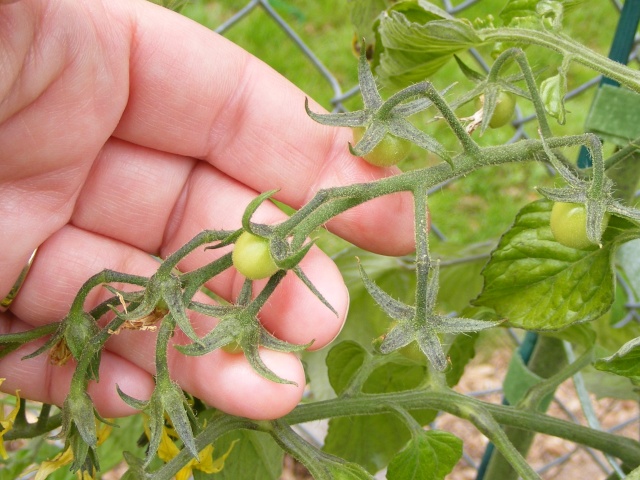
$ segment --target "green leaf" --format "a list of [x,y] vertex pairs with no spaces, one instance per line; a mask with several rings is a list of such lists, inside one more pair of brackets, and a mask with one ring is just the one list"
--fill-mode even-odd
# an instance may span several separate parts
[[554,30],[558,30],[562,27],[563,14],[580,4],[585,0],[509,0],[499,15],[505,26],[513,27],[538,29],[547,28]]
[[468,66],[456,55],[453,56],[460,69],[467,79],[475,83],[482,83],[485,79],[486,75],[480,73],[474,70]]
[[629,378],[635,385],[640,385],[640,336],[624,344],[614,355],[596,360],[594,364],[595,368],[602,371],[606,371]]
[[464,372],[466,366],[475,356],[475,344],[479,336],[479,332],[470,332],[470,333],[456,336],[447,353],[450,360],[451,367],[445,372],[448,386],[456,386],[460,380]]
[[596,333],[591,324],[576,324],[562,330],[554,332],[549,332],[545,335],[549,336],[578,345],[585,349],[591,348],[594,344],[596,339]]
[[136,432],[142,432],[143,428],[142,415],[138,415],[140,414],[114,420],[118,428],[112,429],[107,440],[97,448],[100,460],[101,469],[106,472],[123,461],[123,451],[133,452],[137,455],[144,456],[144,451],[137,444],[138,437]]
[[462,456],[463,441],[450,433],[439,431],[424,431],[415,436],[402,451],[393,458],[388,467],[387,474],[387,480],[443,480],[451,471]]
[[613,239],[605,234],[602,248],[591,250],[578,250],[563,246],[555,241],[549,226],[550,213],[552,202],[544,199],[525,206],[519,213],[512,228],[503,235],[497,248],[483,272],[485,283],[483,291],[475,301],[474,305],[492,307],[500,317],[505,317],[512,326],[533,330],[552,330],[564,328],[572,324],[595,320],[609,310],[614,300],[614,273],[612,267],[612,258],[614,251]]
[[374,37],[373,28],[373,24],[378,15],[387,8],[387,0],[349,0],[351,22],[355,29],[355,34],[358,41],[364,38],[367,43],[371,43]]
[[227,434],[219,438],[215,443],[214,457],[217,457],[217,452],[226,452],[234,440],[240,440],[235,445],[225,463],[224,469],[216,474],[206,474],[194,469],[194,479],[199,480],[209,478],[213,478],[217,480],[277,480],[281,477],[284,452],[277,444],[270,435],[263,432],[239,430]]
[[374,62],[375,71],[382,83],[402,87],[422,81],[435,73],[457,53],[464,51],[481,43],[470,23],[452,17],[428,2],[420,1],[418,2],[399,2],[388,10],[386,15],[382,15],[377,25],[377,38]]
[[328,370],[329,382],[338,396],[348,387],[350,381],[363,364],[365,359],[368,354],[359,344],[353,341],[344,341],[332,347],[326,359]]
[[[525,364],[521,356],[516,354],[512,356],[506,376],[503,385],[504,395],[510,405],[517,405],[526,394],[530,388],[543,381],[543,378],[532,372]],[[538,407],[541,411],[545,411],[553,399],[553,391],[542,399]]]

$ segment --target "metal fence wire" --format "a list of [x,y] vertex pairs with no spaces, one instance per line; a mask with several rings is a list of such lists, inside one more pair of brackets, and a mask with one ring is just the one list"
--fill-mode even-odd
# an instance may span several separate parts
[[[343,86],[335,75],[303,40],[293,27],[279,14],[277,8],[287,4],[283,0],[251,0],[214,30],[223,36],[259,9],[285,33],[288,38],[297,48],[301,56],[305,57],[321,78],[325,80],[332,94],[329,104],[324,106],[333,111],[346,111],[344,101],[358,94],[359,86]],[[595,479],[594,474],[604,478],[616,473],[619,478],[625,478],[613,459],[608,459],[600,453],[579,445],[569,444],[560,449],[556,440],[548,437],[538,440],[550,445],[549,449],[543,446],[544,453],[534,466],[542,478],[568,478],[561,468],[571,462],[578,463],[582,476]],[[550,413],[578,423],[588,424],[591,428],[603,428],[610,432],[619,432],[623,430],[637,436],[638,425],[637,404],[631,409],[626,410],[629,414],[612,422],[608,421],[606,428],[601,427],[602,417],[617,407],[615,402],[610,404],[609,411],[600,409],[600,419],[596,412],[595,401],[588,395],[580,373],[575,379],[568,395],[556,394]],[[455,480],[463,478],[481,478],[480,468],[485,447],[484,439],[476,438],[468,439],[474,432],[459,433],[465,442],[465,450],[459,466],[449,477]],[[625,292],[629,300],[626,305],[627,313],[617,326],[622,326],[631,321],[640,321],[640,301],[633,289],[622,277],[618,276],[619,285]],[[534,115],[524,115],[518,108],[512,122],[513,134],[509,143],[529,137],[524,127],[535,119]],[[571,101],[598,86],[602,77],[595,75],[592,79],[568,92],[565,98],[569,111]],[[315,444],[322,445],[325,431],[324,426],[315,424],[300,427],[299,432]],[[449,0],[443,0],[441,6],[449,13],[455,16],[482,0],[466,0],[455,5]],[[469,395],[500,401],[502,391],[499,382],[496,387],[464,392]],[[433,425],[451,430],[457,429],[445,415],[437,418]],[[617,0],[610,0],[608,7],[612,15],[619,15],[624,6]],[[488,71],[489,67],[478,51],[470,51],[481,70]],[[637,61],[639,37],[636,33],[631,50],[629,61]],[[442,239],[446,239],[445,234],[433,224],[433,232]],[[512,333],[514,340],[519,343],[522,337]],[[295,9],[304,9],[304,5],[296,4]],[[573,353],[568,349],[567,354],[570,361]],[[384,478],[384,472],[380,472],[377,478]],[[440,185],[434,192],[442,189]]]

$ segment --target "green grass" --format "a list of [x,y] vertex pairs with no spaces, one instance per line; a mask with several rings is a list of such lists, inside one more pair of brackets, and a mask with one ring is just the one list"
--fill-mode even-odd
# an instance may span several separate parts
[[[430,197],[430,205],[433,221],[451,242],[462,244],[496,238],[510,225],[516,213],[524,204],[538,198],[534,186],[552,182],[540,165],[519,165],[479,171],[454,183]],[[283,19],[302,39],[338,81],[344,92],[357,84],[356,60],[352,50],[353,30],[349,21],[348,2],[344,0],[308,1],[271,0],[271,5]],[[268,14],[261,8],[257,8],[226,32],[225,36],[266,62],[322,104],[329,108],[334,92],[329,84]],[[618,16],[610,1],[586,0],[581,5],[565,15],[563,32],[604,55],[608,53]],[[194,0],[183,9],[184,14],[211,28],[216,28],[247,4],[247,0],[206,1]],[[581,134],[594,90],[566,103],[569,114],[567,125],[561,126],[551,119],[555,135]],[[542,79],[555,74],[560,63],[560,57],[541,48],[527,47],[526,51],[531,64]],[[452,99],[470,86],[453,61],[449,63],[430,80],[439,88],[458,83],[447,97]],[[414,123],[436,137],[448,148],[455,151],[458,147],[455,139],[442,122],[432,122],[433,111],[415,115]],[[499,24],[499,13],[506,0],[482,0],[461,14],[470,21],[492,15]],[[421,167],[440,161],[414,146],[411,156],[403,165],[406,170]],[[495,145],[507,141],[514,132],[509,126],[495,131],[490,131],[476,140],[482,145]],[[594,77],[594,73],[580,66],[572,66],[569,77],[569,90]],[[345,103],[348,109],[360,108],[360,98],[355,98]],[[518,103],[526,116],[533,109],[523,100]],[[527,128],[529,136],[538,136],[533,122]],[[471,114],[474,108],[460,109],[460,115]],[[484,50],[482,55],[491,63],[490,50]],[[464,61],[475,66],[470,56],[463,55]],[[387,97],[394,92],[383,90],[382,94]],[[565,152],[574,158],[575,152]]]

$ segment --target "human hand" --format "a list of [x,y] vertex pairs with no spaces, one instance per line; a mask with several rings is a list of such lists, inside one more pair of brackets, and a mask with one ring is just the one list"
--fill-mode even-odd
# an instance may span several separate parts
[[[308,119],[304,111],[304,94],[275,72],[227,40],[177,14],[142,1],[48,1],[24,0],[0,6],[0,189],[0,298],[6,296],[35,247],[39,251],[17,298],[0,317],[0,333],[16,332],[63,319],[82,282],[104,268],[150,276],[159,265],[149,254],[166,257],[203,229],[238,229],[245,206],[261,192],[279,188],[276,199],[299,209],[321,188],[373,180],[397,172],[373,167],[348,153],[349,131],[321,126]],[[184,390],[229,413],[259,419],[282,417],[299,402],[304,386],[304,370],[295,355],[262,350],[263,361],[280,377],[297,382],[297,386],[272,383],[256,374],[241,355],[230,355],[217,350],[203,357],[185,357],[174,351],[170,358],[171,374]],[[278,337],[297,344],[314,340],[313,349],[325,346],[338,334],[348,310],[348,295],[338,270],[327,256],[314,247],[301,264],[304,271],[340,315],[336,318],[295,276],[290,273],[261,312],[261,321]],[[123,332],[109,339],[101,361],[101,380],[88,391],[102,416],[120,416],[133,412],[116,394],[115,384],[132,397],[148,398],[154,386],[153,332]],[[367,249],[384,254],[404,254],[413,249],[411,196],[391,195],[346,212],[329,224],[330,230]],[[0,359],[0,377],[6,377],[1,389],[10,393],[20,388],[23,397],[61,405],[68,391],[73,365],[52,366],[44,355],[23,362],[20,358],[38,348],[35,342]],[[230,269],[206,285],[224,298],[234,300],[244,279]],[[185,272],[212,261],[220,252],[200,249],[178,266]],[[255,215],[258,222],[273,224],[284,219],[277,207],[264,204]],[[193,316],[194,328],[202,336],[212,328],[210,321]],[[87,300],[88,309],[110,294],[95,290]]]

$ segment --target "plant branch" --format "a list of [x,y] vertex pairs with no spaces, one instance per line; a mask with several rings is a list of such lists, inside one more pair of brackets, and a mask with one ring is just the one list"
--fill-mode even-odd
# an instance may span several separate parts
[[637,92],[640,92],[640,72],[639,72],[588,49],[583,45],[565,36],[544,31],[515,28],[490,28],[477,31],[478,36],[486,42],[514,42],[541,46],[565,56],[571,55],[574,60]]
[[460,412],[457,406],[461,403],[481,407],[487,410],[499,424],[512,426],[554,436],[591,447],[614,456],[634,466],[640,464],[640,443],[634,440],[605,432],[595,431],[586,427],[540,413],[520,410],[514,407],[487,403],[474,398],[468,397],[448,389],[423,389],[396,393],[367,395],[355,397],[327,400],[299,406],[285,418],[288,423],[293,424],[341,416],[367,415],[390,412],[390,405],[408,410],[423,409],[434,409],[460,416]]

